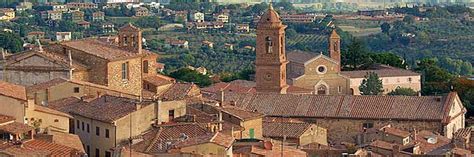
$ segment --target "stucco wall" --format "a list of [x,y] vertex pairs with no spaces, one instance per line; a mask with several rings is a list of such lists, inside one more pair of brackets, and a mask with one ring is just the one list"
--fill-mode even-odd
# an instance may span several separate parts
[[319,127],[315,125],[312,125],[309,129],[304,132],[299,139],[299,145],[301,146],[306,145],[312,143],[316,143],[324,145],[328,145],[327,136],[327,131],[325,128]]
[[[76,115],[74,117],[74,128],[75,134],[79,136],[84,146],[84,150],[88,151],[86,150],[88,145],[90,149],[89,156],[95,156],[95,149],[99,149],[100,156],[105,156],[105,152],[111,148],[115,147],[116,140],[115,139],[116,136],[115,125],[111,123],[107,123],[99,121]],[[105,138],[105,134],[107,128],[109,131],[109,138]],[[96,127],[99,127],[100,132],[99,136],[96,135]],[[79,120],[79,130],[77,127],[77,120]],[[87,130],[87,125],[89,125],[89,133]],[[84,123],[84,129],[82,129],[82,123]]]
[[[398,77],[379,77],[382,81],[384,91],[384,95],[394,90],[398,87],[410,88],[414,90],[415,91],[420,91],[421,89],[421,83],[420,76],[402,76]],[[362,82],[363,78],[351,78],[350,81],[350,86],[354,91],[354,95],[360,95],[360,92],[359,87]]]
[[122,141],[126,140],[132,136],[132,137],[140,134],[145,131],[150,129],[152,124],[154,123],[154,119],[156,119],[155,109],[155,105],[154,104],[150,104],[150,105],[143,107],[137,111],[122,118],[116,121],[117,130],[117,134],[116,138],[118,143]]
[[[233,149],[226,150],[225,147],[212,143],[207,143],[203,144],[197,145],[181,148],[180,151],[186,153],[193,153],[205,156],[224,156],[229,155],[229,153],[226,151],[230,151],[230,154],[231,154],[232,150]],[[232,156],[233,155],[230,155],[230,157]]]
[[246,139],[250,138],[250,129],[254,129],[254,138],[257,139],[263,139],[263,137],[262,118],[259,118],[255,119],[244,121],[241,122],[241,125],[244,129],[241,134],[243,136],[240,138]]
[[0,114],[14,117],[16,122],[23,123],[26,112],[25,110],[25,106],[27,102],[25,101],[20,100],[0,95]]
[[65,133],[69,133],[69,119],[68,117],[60,116],[35,110],[29,115],[27,115],[27,117],[30,121],[30,125],[32,121],[30,120],[33,118],[36,120],[40,120],[41,118],[41,122],[39,127],[43,129],[46,128],[51,127],[50,129],[63,132]]
[[163,101],[165,102],[161,102],[158,108],[159,114],[159,123],[165,122],[169,122],[170,121],[169,116],[169,112],[170,110],[174,110],[174,118],[178,117],[183,116],[186,114],[186,105],[185,101]]

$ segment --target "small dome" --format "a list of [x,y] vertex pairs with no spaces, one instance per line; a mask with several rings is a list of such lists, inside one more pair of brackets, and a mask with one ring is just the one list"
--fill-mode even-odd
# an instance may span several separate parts
[[281,22],[280,17],[277,12],[273,9],[272,5],[270,3],[269,9],[262,16],[259,22],[260,23],[276,23]]

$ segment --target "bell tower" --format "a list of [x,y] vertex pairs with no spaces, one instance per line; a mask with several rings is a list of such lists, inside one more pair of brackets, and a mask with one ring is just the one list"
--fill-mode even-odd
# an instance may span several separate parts
[[330,58],[338,62],[339,66],[338,71],[340,71],[341,60],[340,43],[340,37],[337,33],[335,29],[333,29],[330,36],[329,37],[328,41],[329,45],[328,47],[329,51],[328,50]]
[[273,8],[271,3],[266,13],[264,13],[259,21],[257,26],[256,53],[256,88],[257,92],[269,92],[280,93],[285,94],[288,87],[286,81],[286,64],[288,63],[285,52],[285,30],[286,26],[282,24],[282,23],[278,14]]
[[142,51],[142,33],[140,29],[134,26],[130,23],[127,24],[119,29],[119,47],[129,51],[132,53],[141,53]]

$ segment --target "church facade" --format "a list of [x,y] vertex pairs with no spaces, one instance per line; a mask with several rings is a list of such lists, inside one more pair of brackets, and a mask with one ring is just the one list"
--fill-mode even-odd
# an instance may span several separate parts
[[322,53],[314,53],[294,51],[287,54],[285,50],[285,25],[283,25],[277,12],[276,13],[271,6],[268,11],[263,15],[259,21],[257,28],[256,61],[256,91],[266,93],[290,93],[288,89],[297,88],[306,89],[310,93],[320,95],[360,95],[359,87],[362,81],[368,73],[372,72],[377,73],[379,77],[382,81],[384,93],[385,94],[401,87],[410,88],[416,91],[421,91],[421,75],[412,71],[393,67],[386,65],[378,65],[369,70],[345,71],[341,71],[341,38],[334,29],[328,38],[328,57]]

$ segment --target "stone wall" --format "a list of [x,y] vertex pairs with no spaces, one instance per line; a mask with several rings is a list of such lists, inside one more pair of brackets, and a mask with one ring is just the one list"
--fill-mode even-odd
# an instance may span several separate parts
[[[108,86],[112,89],[123,91],[125,91],[132,94],[139,95],[141,95],[140,94],[142,90],[142,67],[141,58],[135,58],[133,59],[122,60],[120,61],[109,62],[107,66],[108,66],[107,74],[108,76]],[[128,63],[128,79],[122,79],[122,64],[126,63],[124,64]]]
[[13,117],[16,119],[15,122],[24,123],[25,112],[26,112],[25,106],[27,103],[27,101],[15,99],[10,97],[5,97],[7,96],[0,95],[0,114]]

